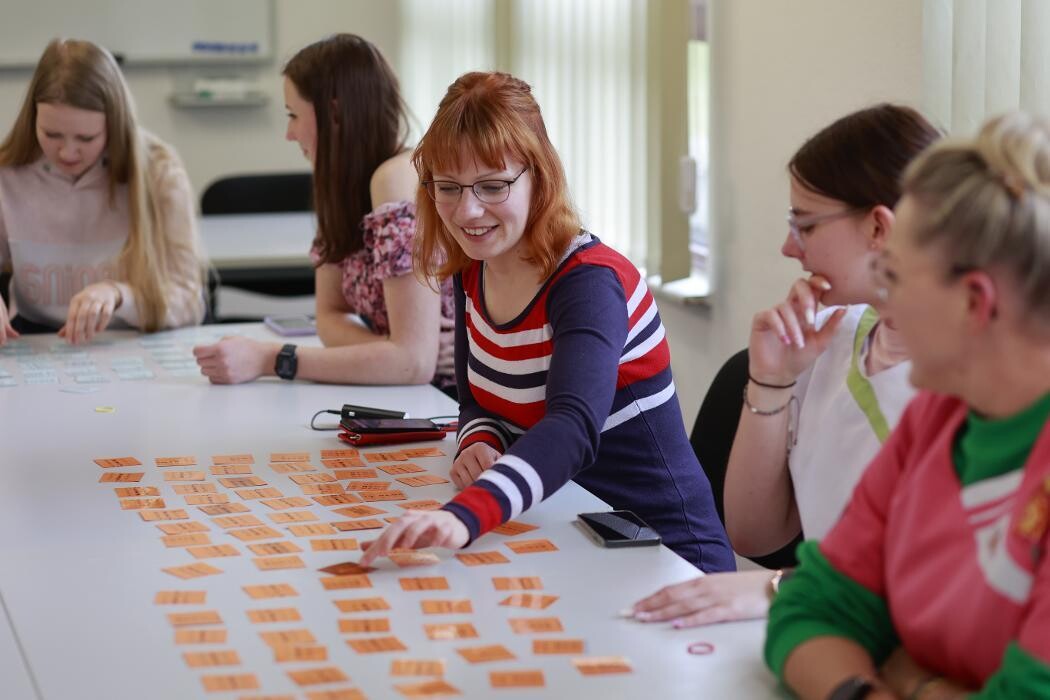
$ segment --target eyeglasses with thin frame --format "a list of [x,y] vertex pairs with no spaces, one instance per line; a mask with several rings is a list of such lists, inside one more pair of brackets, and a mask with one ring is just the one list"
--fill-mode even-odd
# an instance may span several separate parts
[[866,209],[862,207],[855,207],[845,210],[824,214],[816,214],[798,217],[790,209],[786,218],[790,234],[795,243],[804,252],[806,247],[804,236],[810,235],[818,225],[856,214]]
[[467,188],[471,189],[478,200],[488,204],[497,204],[505,202],[509,198],[511,186],[530,168],[527,166],[511,180],[501,179],[489,179],[477,181],[471,185],[467,185],[445,180],[429,180],[421,183],[432,200],[439,204],[455,204],[460,200],[463,190]]

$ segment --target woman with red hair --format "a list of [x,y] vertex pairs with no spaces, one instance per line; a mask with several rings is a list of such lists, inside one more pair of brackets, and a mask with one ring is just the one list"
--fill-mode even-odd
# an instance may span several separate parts
[[547,135],[540,110],[527,83],[503,73],[469,73],[452,84],[412,158],[424,186],[417,198],[418,227],[414,263],[421,274],[454,281],[456,305],[456,370],[461,404],[458,452],[450,475],[462,492],[439,510],[406,513],[373,543],[361,562],[366,564],[397,547],[461,547],[551,495],[571,478],[615,508],[635,511],[681,556],[705,571],[733,570],[734,558],[715,510],[710,486],[687,440],[670,370],[669,350],[654,300],[634,265],[582,228],[570,201],[562,164]]

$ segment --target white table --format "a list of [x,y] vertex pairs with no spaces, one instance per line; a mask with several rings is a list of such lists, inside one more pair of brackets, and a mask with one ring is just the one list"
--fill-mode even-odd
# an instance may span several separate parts
[[[571,524],[577,512],[607,509],[606,505],[573,483],[518,519],[541,527],[514,539],[549,538],[558,551],[517,556],[503,544],[511,538],[489,533],[468,551],[501,551],[511,563],[468,568],[443,550],[440,565],[399,570],[386,560],[370,576],[375,589],[325,591],[317,567],[358,558],[359,552],[312,552],[305,538],[288,537],[302,547],[307,569],[261,572],[251,563],[252,553],[173,492],[153,458],[191,454],[206,474],[213,454],[252,453],[255,473],[290,497],[301,493],[288,477],[268,469],[270,452],[308,451],[319,468],[320,450],[344,447],[332,433],[311,432],[307,424],[314,411],[347,403],[406,409],[416,417],[454,413],[454,404],[431,387],[341,387],[267,380],[235,387],[210,387],[202,378],[167,370],[155,360],[158,353],[175,367],[176,349],[233,329],[265,337],[265,329],[204,327],[142,340],[129,334],[105,333],[117,343],[88,351],[100,371],[137,353],[156,371],[151,379],[88,383],[92,393],[66,393],[84,387],[63,374],[59,383],[0,388],[0,444],[4,445],[0,485],[0,590],[12,618],[8,636],[0,624],[0,698],[25,699],[249,697],[254,693],[204,693],[200,677],[210,674],[255,673],[262,693],[305,697],[304,691],[354,686],[373,699],[401,697],[392,687],[428,679],[389,676],[391,658],[445,659],[447,680],[467,697],[738,698],[779,697],[775,681],[761,662],[763,622],[737,623],[685,631],[619,619],[616,612],[661,585],[695,576],[693,568],[664,547],[604,550],[591,543]],[[235,544],[242,556],[205,560],[225,573],[181,582],[160,569],[196,562],[184,550],[164,548],[158,530],[131,511],[121,511],[110,484],[97,483],[102,472],[92,459],[135,455],[143,464],[143,485],[158,486],[169,508],[187,508],[193,519],[208,524],[213,544]],[[586,677],[577,673],[567,656],[534,656],[530,644],[535,636],[586,639],[586,656],[625,656],[633,664],[632,674]],[[393,633],[409,647],[406,652],[358,655],[344,641],[365,635],[339,634],[337,618],[390,617]],[[218,610],[229,633],[228,644],[195,648],[175,645],[167,613]],[[259,631],[307,627],[329,651],[328,662],[275,663]],[[508,593],[493,590],[492,576],[540,576],[544,592],[561,598],[544,612],[497,605]],[[489,671],[543,669],[546,690],[493,690],[489,684]],[[286,671],[337,665],[352,682],[298,689]],[[236,649],[243,663],[234,667],[192,669],[181,659],[184,651]],[[566,631],[552,635],[513,635],[506,618],[559,616]],[[423,624],[470,621],[480,638],[430,642],[423,633]],[[517,660],[470,665],[454,648],[503,643]],[[341,615],[332,600],[384,595],[392,611]],[[418,600],[471,598],[473,614],[421,615]],[[304,618],[299,623],[251,624],[246,610],[295,606]],[[155,606],[153,596],[160,590],[207,590],[206,605]],[[299,597],[254,601],[240,589],[243,584],[291,583]],[[446,576],[451,591],[402,592],[398,577]],[[447,485],[403,489],[411,499],[448,499],[454,491]],[[412,460],[432,473],[446,474],[450,457]],[[688,643],[702,640],[715,644],[715,653],[702,657],[686,654]],[[259,519],[282,531],[259,501],[243,501]],[[0,366],[16,378],[23,363],[0,353]],[[311,507],[325,521],[346,520],[316,504]],[[33,337],[31,347],[49,348],[54,338]],[[394,503],[371,503],[395,515],[402,510]],[[339,535],[371,539],[374,531]],[[452,454],[452,439],[441,443],[433,443]],[[16,652],[16,643],[25,651],[25,664]]]

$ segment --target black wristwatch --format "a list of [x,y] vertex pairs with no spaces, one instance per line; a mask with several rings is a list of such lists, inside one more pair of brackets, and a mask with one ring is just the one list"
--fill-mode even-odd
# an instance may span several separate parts
[[291,380],[295,378],[297,371],[298,364],[296,354],[296,345],[292,344],[286,344],[281,349],[276,357],[274,369],[276,375],[282,379]]
[[870,679],[859,676],[854,676],[847,679],[834,688],[830,695],[828,696],[828,700],[861,700],[869,695],[875,688],[874,684]]

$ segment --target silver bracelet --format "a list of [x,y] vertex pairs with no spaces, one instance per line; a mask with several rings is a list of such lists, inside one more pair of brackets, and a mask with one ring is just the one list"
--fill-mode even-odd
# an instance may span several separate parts
[[750,413],[761,416],[771,416],[779,414],[788,408],[793,402],[797,402],[797,399],[794,395],[783,405],[771,410],[765,410],[757,408],[749,401],[748,394],[748,385],[745,384],[743,392],[743,403]]

